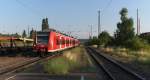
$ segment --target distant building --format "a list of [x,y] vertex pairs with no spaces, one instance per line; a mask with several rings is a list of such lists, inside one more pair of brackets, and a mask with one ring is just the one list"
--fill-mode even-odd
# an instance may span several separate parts
[[44,19],[42,21],[42,31],[46,31],[49,30],[48,18]]

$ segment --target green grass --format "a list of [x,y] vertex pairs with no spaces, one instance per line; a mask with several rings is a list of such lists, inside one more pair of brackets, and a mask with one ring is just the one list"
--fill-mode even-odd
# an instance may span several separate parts
[[150,51],[145,49],[140,51],[135,51],[128,49],[116,48],[112,48],[111,51],[107,51],[106,49],[103,49],[103,51],[109,54],[118,60],[126,63],[131,63],[136,65],[142,69],[144,71],[150,71]]
[[49,73],[50,74],[64,74],[62,75],[68,74],[74,72],[93,72],[95,71],[95,67],[94,69],[93,66],[92,67],[85,53],[83,46],[79,46],[81,47],[77,47],[67,51],[64,51],[64,52],[63,56],[55,58],[55,59],[48,60],[48,61],[44,63],[44,67],[45,71]]
[[69,74],[70,71],[74,69],[79,67],[81,65],[76,62],[68,59],[64,57],[60,57],[58,58],[57,58],[50,60],[47,62],[46,62],[44,66],[45,70],[46,71],[50,74]]

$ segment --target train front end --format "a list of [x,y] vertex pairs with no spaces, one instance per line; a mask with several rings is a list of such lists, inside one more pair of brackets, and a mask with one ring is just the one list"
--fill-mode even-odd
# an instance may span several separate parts
[[33,47],[33,51],[39,54],[40,55],[46,55],[46,54],[48,51],[48,44],[50,32],[45,32],[39,31],[41,32],[37,32],[36,35],[36,41],[35,39],[36,42],[34,46]]

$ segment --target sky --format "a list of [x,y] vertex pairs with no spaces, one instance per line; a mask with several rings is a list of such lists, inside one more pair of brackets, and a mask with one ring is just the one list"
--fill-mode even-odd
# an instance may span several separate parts
[[41,27],[42,19],[47,17],[49,21],[50,28],[53,28],[62,32],[67,33],[71,32],[71,35],[75,36],[79,38],[89,38],[90,26],[92,26],[92,28],[93,36],[97,36],[98,10],[102,11],[101,12],[101,25],[102,31],[108,31],[112,37],[117,27],[116,24],[120,21],[120,17],[119,12],[124,7],[128,9],[128,16],[134,19],[134,27],[136,31],[136,13],[137,7],[139,10],[139,15],[141,23],[141,33],[144,32],[150,32],[149,21],[150,15],[150,4],[149,6],[150,0],[0,0],[0,33],[17,33],[21,34],[25,28],[26,32],[27,31],[29,26],[29,31],[33,28],[37,30],[41,30]]

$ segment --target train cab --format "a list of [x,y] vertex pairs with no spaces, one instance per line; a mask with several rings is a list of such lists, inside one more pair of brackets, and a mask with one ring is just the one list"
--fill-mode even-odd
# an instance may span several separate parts
[[46,52],[47,50],[48,44],[50,33],[48,32],[37,32],[36,35],[36,43],[33,49],[35,50],[33,51],[40,52]]

